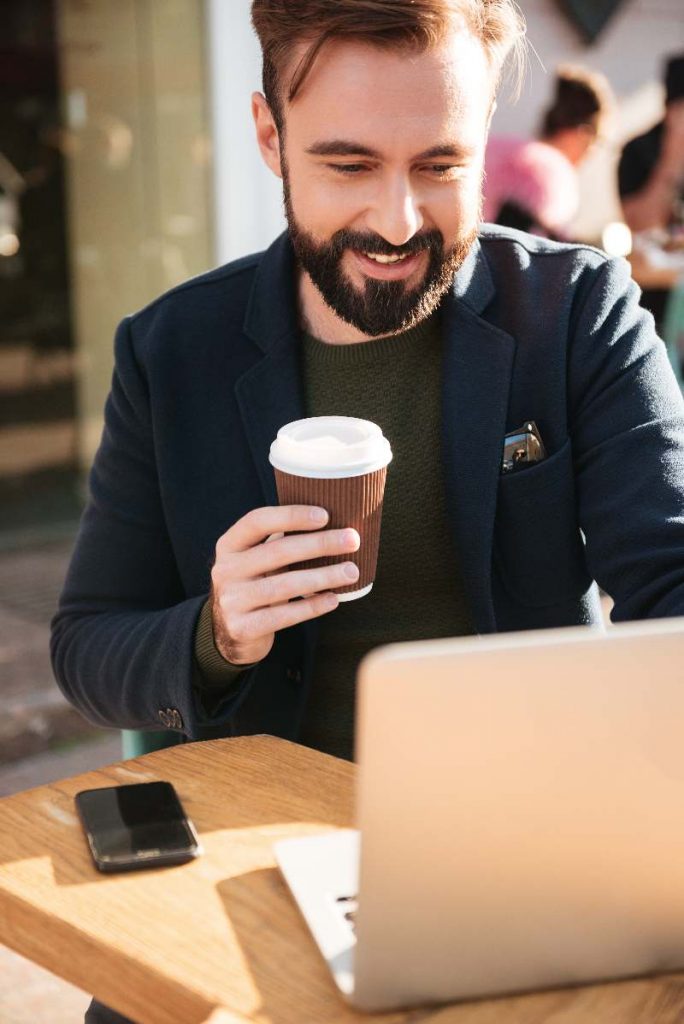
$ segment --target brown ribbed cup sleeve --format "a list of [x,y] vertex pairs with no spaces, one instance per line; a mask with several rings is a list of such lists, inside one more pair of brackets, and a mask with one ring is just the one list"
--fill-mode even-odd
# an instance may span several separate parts
[[274,469],[280,505],[299,504],[320,506],[328,511],[330,518],[326,529],[355,528],[360,536],[360,547],[357,552],[311,560],[288,567],[292,569],[329,565],[351,560],[357,564],[360,574],[357,583],[335,589],[338,594],[351,593],[367,586],[374,581],[379,547],[383,498],[387,472],[387,466],[379,470],[364,475],[337,479],[318,479],[296,476]]

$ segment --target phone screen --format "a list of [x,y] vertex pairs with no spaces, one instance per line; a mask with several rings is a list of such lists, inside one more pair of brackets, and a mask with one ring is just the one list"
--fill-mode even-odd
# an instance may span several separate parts
[[185,814],[173,786],[166,782],[153,782],[83,791],[75,796],[76,803],[96,866],[102,870],[121,870],[166,864],[182,863],[195,857],[201,852],[194,827]]

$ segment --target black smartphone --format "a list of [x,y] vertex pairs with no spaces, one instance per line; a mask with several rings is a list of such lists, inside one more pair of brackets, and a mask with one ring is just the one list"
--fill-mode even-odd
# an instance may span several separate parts
[[195,829],[185,813],[173,786],[167,782],[154,782],[93,789],[79,792],[74,798],[95,865],[101,872],[113,872],[180,864],[190,861],[203,853]]

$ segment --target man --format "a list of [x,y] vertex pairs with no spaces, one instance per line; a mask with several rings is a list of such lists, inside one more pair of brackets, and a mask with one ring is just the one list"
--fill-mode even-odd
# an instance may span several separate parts
[[532,232],[546,237],[567,240],[579,206],[579,184],[576,170],[605,131],[612,105],[612,92],[605,76],[578,66],[566,65],[557,69],[553,99],[544,113],[538,139],[525,139],[512,136],[493,136],[488,142],[485,163],[484,216],[487,221]]
[[[167,728],[190,739],[266,731],[351,757],[355,668],[364,651],[393,640],[601,621],[595,577],[615,599],[615,619],[684,614],[684,409],[667,361],[625,265],[589,248],[563,246],[502,229],[479,230],[481,179],[487,130],[502,61],[522,30],[509,0],[330,0],[254,0],[253,17],[264,50],[264,93],[252,99],[258,144],[269,167],[283,179],[289,231],[268,250],[188,282],[122,323],[117,336],[115,373],[86,511],[53,631],[53,662],[63,692],[95,723],[137,729]],[[354,578],[350,562],[312,569],[289,567],[326,553],[353,553],[359,542],[353,530],[325,530],[326,510],[278,506],[267,450],[280,425],[300,417],[328,412],[376,419],[392,444],[377,580],[370,596],[338,606],[332,590]],[[534,420],[547,458],[502,474],[505,436]],[[89,1020],[115,1020],[95,1005]]]
[[[665,68],[665,113],[663,118],[646,133],[631,140],[624,148],[618,166],[618,185],[625,221],[633,232],[655,229],[666,229],[673,224],[684,225],[684,54],[668,59]],[[662,289],[653,289],[644,293],[643,303],[655,316],[657,323],[661,324],[668,292]]]

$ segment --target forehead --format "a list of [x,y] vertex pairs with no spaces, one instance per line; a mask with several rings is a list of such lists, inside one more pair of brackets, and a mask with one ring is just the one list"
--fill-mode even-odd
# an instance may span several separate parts
[[[405,143],[418,150],[434,144],[437,136],[471,136],[474,143],[487,119],[493,92],[493,75],[482,44],[470,32],[460,31],[452,34],[437,48],[421,52],[393,48],[383,49],[363,42],[347,41],[326,45],[318,56],[300,91],[291,104],[286,104],[285,117],[288,129],[304,145],[326,137],[343,138],[365,143],[376,148],[386,142],[395,146]],[[294,67],[305,47],[293,55]]]

